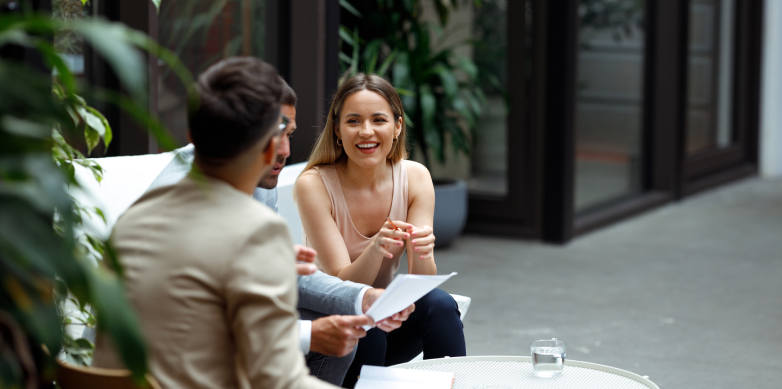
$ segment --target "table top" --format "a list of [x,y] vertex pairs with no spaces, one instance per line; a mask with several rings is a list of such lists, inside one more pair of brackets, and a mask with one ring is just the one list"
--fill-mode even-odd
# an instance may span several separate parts
[[542,378],[534,375],[529,356],[479,356],[477,357],[458,357],[410,362],[393,366],[395,368],[451,372],[455,373],[454,389],[507,389],[520,388],[529,389],[540,388],[555,389],[559,388],[598,389],[660,389],[653,382],[646,378],[630,372],[608,366],[578,361],[566,360],[562,375],[551,378]]

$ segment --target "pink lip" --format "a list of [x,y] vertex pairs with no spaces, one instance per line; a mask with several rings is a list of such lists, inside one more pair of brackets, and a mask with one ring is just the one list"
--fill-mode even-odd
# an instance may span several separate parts
[[365,154],[371,154],[375,152],[379,147],[379,142],[377,147],[369,148],[362,148],[358,147],[358,144],[356,147],[359,151]]

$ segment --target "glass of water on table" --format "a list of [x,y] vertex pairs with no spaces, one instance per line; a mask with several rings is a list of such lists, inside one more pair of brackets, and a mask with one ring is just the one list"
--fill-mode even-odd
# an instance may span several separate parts
[[534,372],[538,377],[554,377],[559,376],[562,372],[564,367],[566,352],[566,346],[565,342],[553,338],[550,340],[540,340],[532,342],[530,345],[531,358]]

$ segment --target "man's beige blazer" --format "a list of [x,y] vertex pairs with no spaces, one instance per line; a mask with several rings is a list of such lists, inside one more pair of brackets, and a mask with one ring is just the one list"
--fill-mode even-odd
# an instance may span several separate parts
[[[189,177],[175,185],[158,188],[144,195],[117,222],[112,235],[112,240],[124,266],[127,294],[138,315],[148,345],[150,371],[165,388],[233,388],[249,386],[253,388],[333,388],[310,375],[299,347],[297,301],[297,283],[293,245],[285,224],[273,211],[222,181],[209,179],[207,185],[198,185]],[[122,367],[105,338],[98,337],[93,366],[115,368]]]

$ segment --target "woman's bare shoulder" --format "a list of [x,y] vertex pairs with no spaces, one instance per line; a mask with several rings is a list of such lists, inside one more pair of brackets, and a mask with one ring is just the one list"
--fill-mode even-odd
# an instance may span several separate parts
[[305,198],[310,200],[324,197],[328,200],[328,193],[326,188],[317,169],[313,168],[302,173],[298,178],[294,186],[294,191],[297,198]]
[[403,160],[409,177],[416,181],[423,179],[427,179],[431,182],[431,175],[428,169],[422,164],[418,162],[410,160]]
[[408,183],[409,199],[411,203],[420,196],[427,198],[434,196],[434,188],[430,172],[425,166],[417,162],[408,160],[404,160],[405,166],[407,171]]

